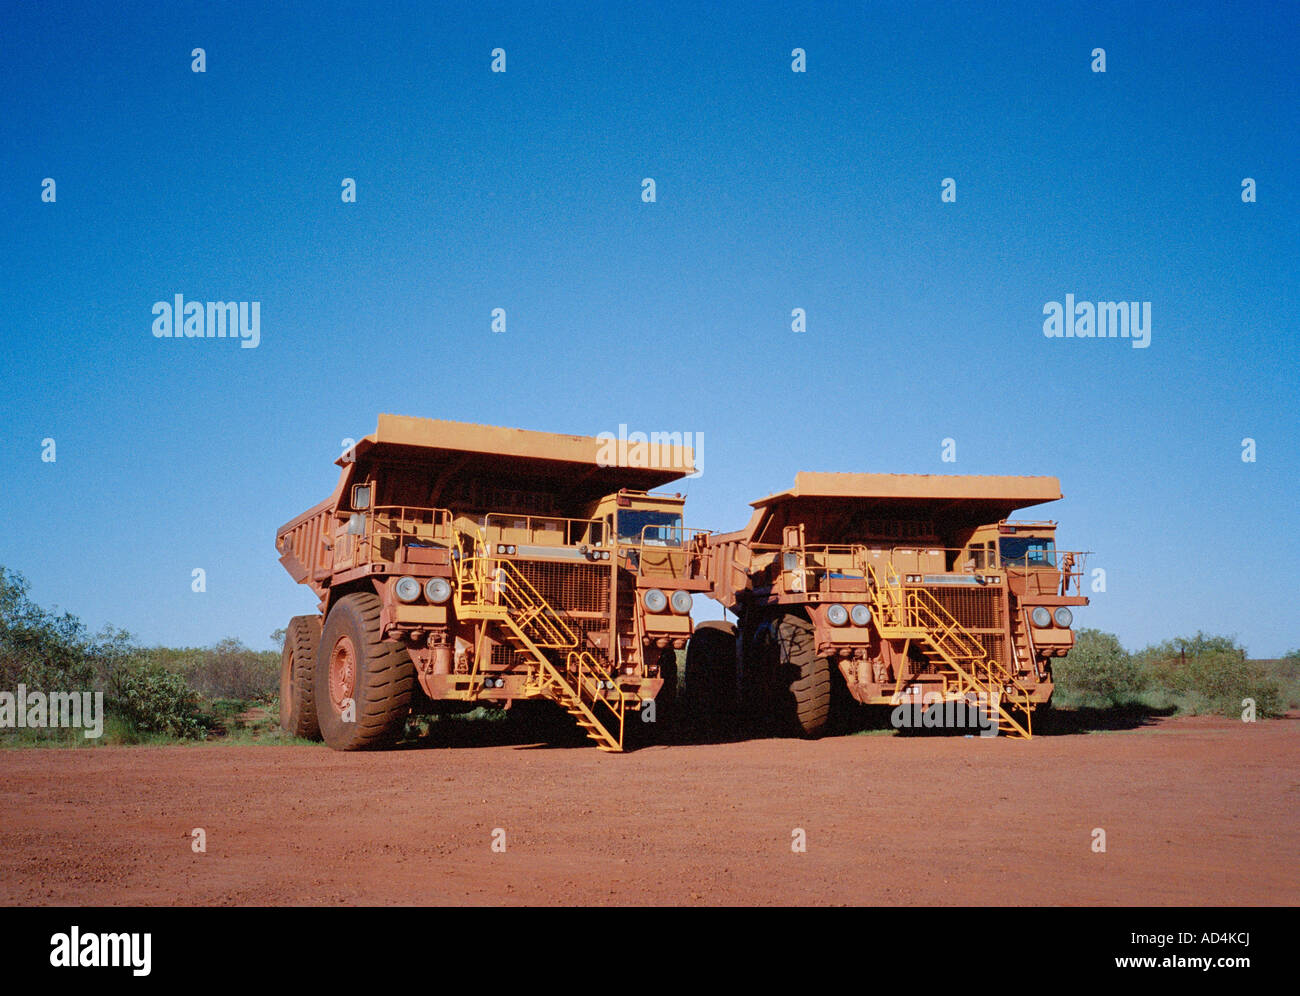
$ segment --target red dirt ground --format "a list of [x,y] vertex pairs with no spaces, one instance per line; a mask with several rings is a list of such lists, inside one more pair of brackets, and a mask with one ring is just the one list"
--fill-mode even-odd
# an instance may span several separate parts
[[[1135,731],[1040,737],[1032,740],[867,736],[657,747],[615,757],[589,748],[510,746],[434,748],[345,756],[321,747],[221,746],[6,750],[0,757],[0,903],[13,904],[1018,904],[1300,904],[1300,719],[1253,724],[1204,718],[1165,720]],[[191,851],[191,829],[206,830],[207,854]],[[806,831],[807,853],[792,853],[793,828]],[[1107,853],[1092,852],[1092,830],[1106,830]],[[494,827],[505,829],[505,853],[490,848]]]

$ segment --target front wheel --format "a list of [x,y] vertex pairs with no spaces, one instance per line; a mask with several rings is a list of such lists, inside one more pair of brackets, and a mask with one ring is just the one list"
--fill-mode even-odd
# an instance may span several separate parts
[[778,721],[790,732],[808,738],[820,737],[825,730],[830,716],[831,694],[831,668],[829,659],[815,655],[814,631],[810,621],[797,613],[788,613],[776,623]]
[[316,707],[322,736],[331,749],[347,751],[390,746],[403,732],[415,683],[415,669],[406,648],[398,643],[383,640],[379,625],[381,602],[376,594],[365,592],[344,596],[331,609],[325,623],[314,673]]

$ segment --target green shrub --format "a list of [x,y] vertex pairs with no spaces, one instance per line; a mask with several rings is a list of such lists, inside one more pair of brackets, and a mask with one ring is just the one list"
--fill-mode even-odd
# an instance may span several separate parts
[[156,664],[142,664],[119,673],[112,692],[111,708],[139,733],[158,733],[185,739],[202,739],[213,722],[201,711],[199,699],[183,677]]
[[1241,714],[1244,699],[1254,699],[1257,716],[1280,715],[1283,706],[1281,689],[1276,679],[1257,662],[1247,660],[1245,650],[1232,638],[1198,633],[1194,637],[1169,640],[1146,648],[1135,656],[1149,674],[1153,685],[1165,691],[1187,712],[1213,712],[1229,715]]
[[1122,646],[1115,635],[1092,629],[1081,629],[1076,634],[1076,641],[1066,657],[1052,664],[1060,703],[1067,705],[1117,705],[1133,701],[1147,687],[1148,681],[1145,671]]

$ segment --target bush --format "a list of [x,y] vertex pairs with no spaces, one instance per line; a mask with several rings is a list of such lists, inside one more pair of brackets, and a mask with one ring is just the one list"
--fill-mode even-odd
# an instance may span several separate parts
[[197,652],[197,657],[186,674],[191,687],[205,697],[265,701],[279,693],[280,654],[272,652],[256,652],[245,646],[238,639],[228,638],[221,641],[213,648]]
[[41,691],[108,690],[118,672],[132,663],[138,652],[129,633],[109,626],[93,637],[78,618],[70,613],[56,614],[33,604],[28,595],[28,583],[22,575],[0,566],[0,687],[13,690],[19,684]]
[[1246,659],[1246,652],[1233,638],[1208,635],[1198,632],[1194,637],[1170,640],[1147,648],[1136,656],[1150,676],[1152,683],[1172,695],[1186,712],[1215,712],[1232,715],[1241,713],[1243,699],[1253,699],[1259,716],[1279,715],[1281,711],[1282,697],[1279,685],[1260,664]]
[[155,664],[143,664],[119,672],[110,699],[114,710],[141,733],[157,733],[187,739],[203,739],[212,721],[201,712],[198,695],[189,687],[184,677]]
[[1053,664],[1053,672],[1059,696],[1064,704],[1091,705],[1117,705],[1132,701],[1147,687],[1148,679],[1144,669],[1122,646],[1116,636],[1093,629],[1081,629],[1076,634],[1076,641],[1066,657]]

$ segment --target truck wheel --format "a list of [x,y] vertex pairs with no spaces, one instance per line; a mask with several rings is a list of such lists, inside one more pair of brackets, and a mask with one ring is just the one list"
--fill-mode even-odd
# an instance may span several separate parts
[[280,725],[283,730],[294,737],[316,740],[321,739],[315,704],[314,670],[321,633],[321,622],[318,616],[292,617],[287,628],[282,660],[280,683]]
[[705,727],[715,730],[734,715],[737,704],[737,626],[722,620],[706,620],[697,624],[688,643],[685,669],[686,673],[684,693],[690,715]]
[[315,698],[321,734],[328,745],[335,750],[358,750],[388,746],[402,733],[409,710],[415,678],[414,666],[404,645],[382,639],[379,623],[381,603],[377,594],[364,592],[345,596],[331,608],[322,633],[315,675]]
[[825,730],[830,712],[831,690],[831,671],[829,659],[815,657],[813,625],[799,614],[787,613],[776,625],[777,646],[777,719],[791,732],[809,738],[817,738]]

